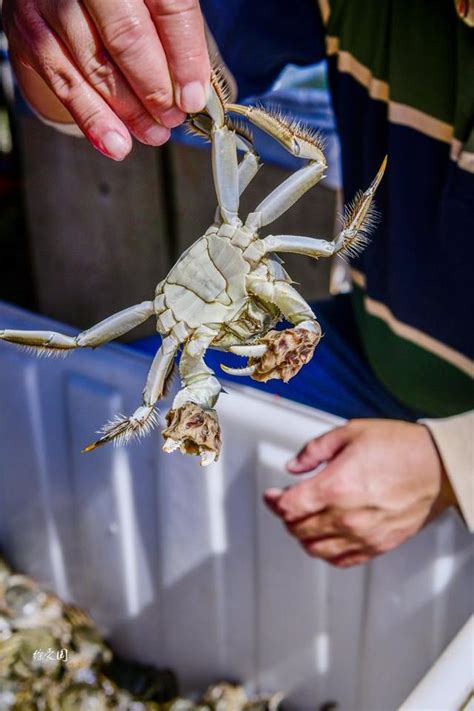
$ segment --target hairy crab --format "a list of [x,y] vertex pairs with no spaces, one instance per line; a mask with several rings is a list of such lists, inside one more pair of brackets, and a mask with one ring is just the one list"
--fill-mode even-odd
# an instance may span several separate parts
[[[324,176],[326,165],[321,139],[317,134],[277,113],[266,112],[263,108],[231,104],[225,81],[219,71],[213,71],[210,96],[204,113],[188,117],[189,129],[211,141],[213,174],[218,203],[216,218],[207,231],[178,260],[164,280],[158,284],[154,298],[121,311],[74,337],[55,332],[0,330],[0,339],[32,347],[39,352],[62,353],[72,349],[98,346],[121,336],[151,317],[155,318],[162,343],[152,362],[140,406],[129,416],[119,416],[100,431],[100,438],[83,451],[90,451],[108,442],[123,443],[147,433],[157,424],[156,405],[164,395],[177,352],[181,350],[179,370],[182,385],[166,417],[164,450],[200,455],[202,464],[207,465],[218,457],[221,446],[220,429],[215,406],[223,387],[203,359],[208,348],[216,348],[249,358],[247,366],[239,370],[222,368],[233,374],[248,375],[259,381],[279,378],[287,382],[310,360],[321,337],[321,328],[313,311],[294,287],[277,254],[287,252],[302,254],[315,258],[357,253],[367,242],[367,236],[373,223],[372,200],[385,168],[385,158],[374,180],[365,192],[360,192],[344,212],[341,230],[333,241],[293,235],[270,235],[260,239],[259,231],[279,217]],[[306,165],[287,178],[242,221],[239,217],[239,198],[261,166],[246,125],[234,122],[232,113],[271,136],[292,154],[306,161]],[[275,325],[285,318],[293,327],[277,331]],[[238,160],[238,151],[243,151],[243,159]]]

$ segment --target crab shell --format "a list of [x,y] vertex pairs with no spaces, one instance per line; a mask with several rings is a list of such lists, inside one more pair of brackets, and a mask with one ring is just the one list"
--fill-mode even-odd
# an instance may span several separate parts
[[181,342],[187,341],[197,328],[206,326],[219,332],[212,342],[214,348],[226,348],[234,344],[250,343],[273,327],[282,316],[271,304],[264,303],[249,292],[247,285],[249,276],[259,276],[272,281],[277,280],[291,283],[291,279],[282,267],[279,258],[263,256],[253,247],[259,236],[244,227],[234,227],[225,224],[218,227],[214,225],[182,255],[165,280],[158,285],[156,294],[155,307],[158,313],[157,329],[163,336],[173,332]]

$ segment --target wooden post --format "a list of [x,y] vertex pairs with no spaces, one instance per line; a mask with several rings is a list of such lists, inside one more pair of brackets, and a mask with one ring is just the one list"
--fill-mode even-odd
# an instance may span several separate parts
[[[136,143],[132,153],[123,163],[116,163],[103,157],[83,140],[62,135],[43,125],[36,118],[22,117],[20,121],[20,136],[25,187],[25,202],[39,307],[44,314],[82,328],[87,327],[118,310],[153,297],[156,285],[166,274],[170,266],[167,210],[163,199],[160,152]],[[153,332],[154,326],[152,321],[133,332],[133,337]]]

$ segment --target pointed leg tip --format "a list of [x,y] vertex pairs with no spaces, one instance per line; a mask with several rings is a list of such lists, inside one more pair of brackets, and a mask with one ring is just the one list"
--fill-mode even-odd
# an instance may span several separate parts
[[84,447],[81,451],[81,453],[88,453],[94,450],[100,446],[99,442],[94,442]]
[[377,186],[380,182],[385,172],[387,166],[388,160],[388,155],[385,155],[385,156],[382,162],[378,171],[374,182],[375,182]]
[[373,181],[367,190],[366,195],[373,195],[377,189],[384,175],[388,160],[388,155],[386,155],[383,160],[375,177]]

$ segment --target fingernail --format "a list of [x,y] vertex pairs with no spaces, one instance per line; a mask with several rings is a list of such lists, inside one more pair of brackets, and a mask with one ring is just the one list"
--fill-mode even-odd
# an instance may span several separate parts
[[297,466],[298,464],[298,460],[296,459],[291,459],[286,463],[286,467],[289,469],[291,469]]
[[108,131],[103,137],[101,143],[97,146],[104,154],[116,160],[123,160],[129,152],[129,143],[118,131]]
[[278,488],[271,488],[267,490],[264,493],[265,498],[271,499],[275,499],[280,497],[283,493],[283,490]]
[[201,111],[204,107],[206,103],[206,91],[203,85],[197,81],[193,81],[178,90],[178,102],[181,109],[187,113],[195,113]]
[[168,128],[174,128],[182,124],[186,118],[186,114],[177,107],[174,107],[164,112],[160,117],[160,119],[163,125]]
[[168,140],[170,136],[170,132],[168,128],[165,128],[156,124],[152,126],[144,132],[144,137],[147,142],[152,145],[159,146],[163,144]]

